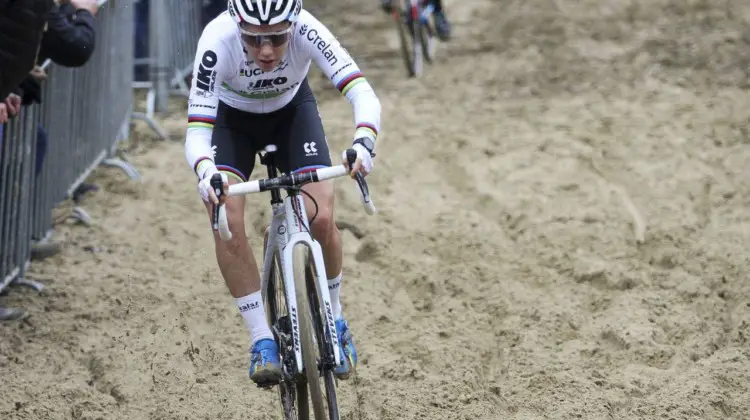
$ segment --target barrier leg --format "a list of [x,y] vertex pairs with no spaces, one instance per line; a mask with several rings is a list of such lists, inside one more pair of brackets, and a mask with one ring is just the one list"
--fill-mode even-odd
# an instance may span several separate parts
[[128,162],[122,159],[116,157],[106,159],[102,162],[102,166],[115,167],[119,168],[125,172],[131,180],[140,181],[142,178],[140,174],[134,166]]
[[14,285],[28,287],[40,292],[44,289],[44,285],[41,283],[33,280],[22,278],[18,278],[12,282],[11,285]]
[[18,276],[11,281],[9,285],[12,286],[19,286],[28,287],[40,292],[44,289],[45,285],[40,282],[25,278],[24,275],[29,269],[30,263],[28,260],[24,266],[24,270],[19,272]]
[[132,119],[145,121],[154,132],[158,135],[161,140],[167,140],[169,137],[168,133],[154,120],[146,114],[137,112],[133,112],[131,116]]
[[170,83],[173,88],[170,92],[171,94],[180,95],[185,97],[189,97],[190,88],[186,83],[185,79],[192,71],[192,62],[191,65],[182,70],[175,69],[175,75],[173,79]]
[[17,308],[10,308],[0,307],[0,321],[6,321],[15,320],[19,319],[24,316],[25,312],[23,309]]
[[79,206],[75,206],[72,211],[71,217],[77,220],[87,226],[90,226],[92,223],[92,219],[85,210]]

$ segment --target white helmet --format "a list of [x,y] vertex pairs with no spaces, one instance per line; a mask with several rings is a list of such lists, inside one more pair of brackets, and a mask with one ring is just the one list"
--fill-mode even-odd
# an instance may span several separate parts
[[237,24],[270,25],[286,21],[293,22],[297,19],[302,7],[302,0],[228,0],[228,9],[229,13]]

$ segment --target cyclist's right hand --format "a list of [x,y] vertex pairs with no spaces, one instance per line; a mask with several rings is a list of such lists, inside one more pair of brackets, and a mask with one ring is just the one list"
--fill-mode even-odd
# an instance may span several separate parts
[[353,165],[349,167],[346,149],[342,154],[342,160],[344,164],[350,172],[350,177],[355,178],[356,174],[360,172],[363,176],[367,176],[373,169],[373,159],[371,154],[365,147],[360,144],[355,144],[351,147],[356,153],[356,159]]
[[[210,202],[217,206],[220,202],[215,193],[211,185],[211,179],[214,174],[220,173],[224,187],[225,192],[229,189],[227,174],[219,172],[214,168],[211,169],[207,170],[203,179],[199,182],[198,187],[201,197],[204,202]],[[226,193],[222,198],[221,203],[223,204],[226,200]]]

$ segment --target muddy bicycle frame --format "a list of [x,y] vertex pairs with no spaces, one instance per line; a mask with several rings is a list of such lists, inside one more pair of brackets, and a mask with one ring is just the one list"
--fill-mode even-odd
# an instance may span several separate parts
[[[317,182],[349,175],[349,170],[343,164],[302,173],[294,173],[276,176],[276,166],[272,163],[267,165],[269,178],[260,180],[250,181],[230,185],[225,193],[226,197],[269,191],[271,195],[272,217],[263,263],[261,277],[261,289],[264,294],[269,281],[274,256],[277,251],[281,265],[287,309],[291,322],[292,340],[298,374],[302,372],[304,367],[300,341],[300,330],[294,271],[294,262],[293,253],[296,246],[301,244],[307,246],[312,257],[312,266],[315,272],[317,291],[324,318],[325,334],[329,337],[336,366],[340,364],[340,345],[336,332],[321,245],[312,237],[300,187],[311,182]],[[213,218],[213,229],[218,230],[220,238],[225,241],[231,240],[232,236],[228,226],[225,207],[221,204],[214,207]],[[369,191],[363,176],[358,173],[356,180],[360,189],[362,201],[368,214],[374,214],[376,210],[369,196]],[[218,198],[224,193],[221,178],[215,174],[211,184]],[[346,153],[349,166],[353,165],[357,152],[349,148]],[[266,156],[261,156],[262,160],[278,150],[274,144],[265,147]],[[287,194],[282,198],[281,189],[286,190]]]

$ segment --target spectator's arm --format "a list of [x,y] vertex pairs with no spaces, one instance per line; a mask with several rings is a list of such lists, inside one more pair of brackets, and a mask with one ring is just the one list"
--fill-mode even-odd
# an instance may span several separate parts
[[79,67],[84,65],[93,53],[95,45],[95,17],[86,9],[74,9],[69,3],[55,8],[49,15],[48,22],[48,29],[42,40],[40,56],[49,58],[57,64],[68,67]]

